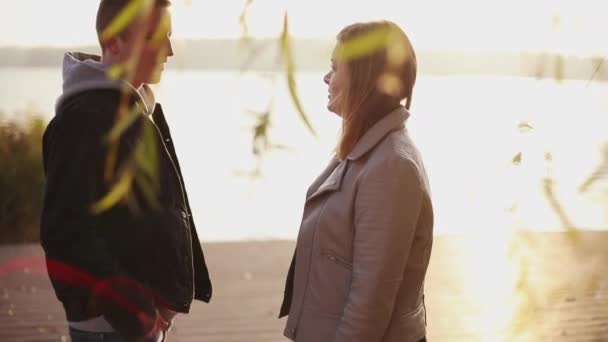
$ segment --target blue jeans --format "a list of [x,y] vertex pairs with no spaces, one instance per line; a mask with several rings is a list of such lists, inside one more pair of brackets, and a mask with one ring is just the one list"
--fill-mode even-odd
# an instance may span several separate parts
[[[117,333],[113,332],[111,333],[99,333],[83,331],[75,329],[70,327],[69,330],[72,342],[129,342]],[[164,337],[158,341],[165,341]]]

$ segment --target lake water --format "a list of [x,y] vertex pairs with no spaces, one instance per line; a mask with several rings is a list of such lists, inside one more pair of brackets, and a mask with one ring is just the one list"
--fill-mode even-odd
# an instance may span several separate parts
[[[600,162],[600,146],[608,141],[608,84],[573,81],[560,82],[513,77],[475,76],[418,76],[409,128],[423,154],[430,177],[435,207],[437,234],[489,233],[513,229],[560,230],[560,221],[542,191],[542,178],[550,174],[556,181],[555,193],[573,222],[582,228],[599,229],[606,227],[606,188],[598,184],[590,193],[578,194],[578,187]],[[203,241],[295,238],[299,226],[305,191],[330,158],[340,127],[340,119],[326,110],[327,90],[320,73],[299,73],[297,84],[303,104],[318,134],[318,138],[312,137],[298,118],[287,92],[282,74],[167,70],[162,85],[156,86],[157,100],[162,103],[172,129],[198,229]],[[49,120],[52,116],[55,101],[61,90],[61,70],[55,69],[0,68],[0,110],[5,113],[3,120],[21,118],[28,112],[38,112]],[[252,153],[252,128],[256,117],[248,112],[266,110],[272,100],[273,113],[272,142],[289,148],[270,152],[261,161],[262,176],[254,178],[246,176],[258,163]],[[534,129],[524,134],[517,128],[521,121],[530,122]],[[511,160],[519,152],[523,153],[521,166],[512,165]],[[549,169],[544,157],[549,151],[553,158]]]

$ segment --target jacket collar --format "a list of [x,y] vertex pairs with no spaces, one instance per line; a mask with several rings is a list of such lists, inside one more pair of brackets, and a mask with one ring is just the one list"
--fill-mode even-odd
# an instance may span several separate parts
[[403,128],[410,114],[405,107],[400,106],[385,116],[369,129],[357,143],[347,157],[347,160],[356,160],[363,156],[375,146],[390,132]]
[[306,201],[310,200],[326,193],[336,191],[340,189],[347,166],[349,160],[356,160],[372,149],[376,145],[389,133],[403,127],[405,122],[409,116],[409,112],[403,107],[399,107],[391,112],[374,125],[358,142],[353,150],[348,156],[346,160],[341,161],[335,157],[332,158],[326,168],[313,183],[307,192]]
[[339,165],[342,164],[337,158],[333,157],[325,169],[310,186],[306,196],[307,201],[314,197],[315,197],[324,192],[339,189],[341,181],[342,176],[342,172],[335,172]]

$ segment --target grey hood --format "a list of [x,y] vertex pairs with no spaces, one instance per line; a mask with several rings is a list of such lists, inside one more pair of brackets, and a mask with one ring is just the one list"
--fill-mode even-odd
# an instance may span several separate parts
[[144,84],[140,89],[134,88],[131,84],[126,81],[118,79],[115,80],[109,79],[107,74],[109,66],[101,62],[100,56],[78,52],[68,52],[64,55],[63,64],[63,91],[56,103],[56,110],[68,99],[76,95],[85,91],[97,89],[115,89],[121,91],[131,91],[137,94],[137,102],[143,107],[145,112],[150,114],[154,111],[155,103],[154,95],[150,87]]

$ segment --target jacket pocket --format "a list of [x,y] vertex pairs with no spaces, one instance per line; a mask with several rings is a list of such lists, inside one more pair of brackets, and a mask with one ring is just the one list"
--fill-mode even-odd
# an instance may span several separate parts
[[342,315],[350,290],[352,275],[352,264],[343,257],[337,256],[333,251],[321,249],[321,251],[316,252],[311,265],[307,292],[303,306],[304,310],[320,314],[336,316]]
[[322,254],[322,256],[326,258],[332,262],[341,266],[349,270],[353,269],[352,263],[348,261],[342,257],[336,255],[336,254],[329,250],[323,250],[321,254]]

